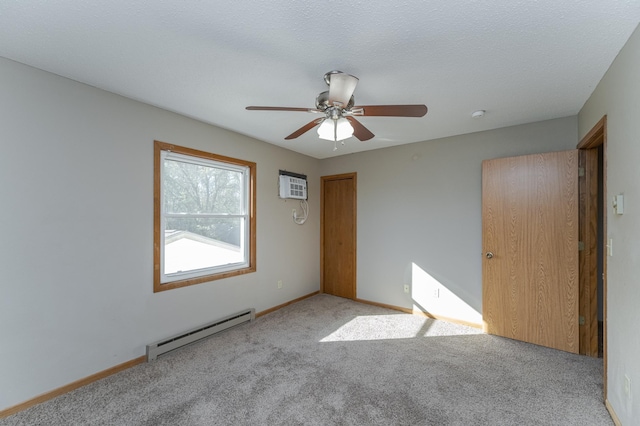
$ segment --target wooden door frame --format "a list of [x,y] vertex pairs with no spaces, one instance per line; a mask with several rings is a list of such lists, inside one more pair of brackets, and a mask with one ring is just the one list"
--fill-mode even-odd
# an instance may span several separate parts
[[[606,181],[607,175],[606,171],[607,167],[607,116],[605,115],[580,141],[577,147],[580,150],[588,150],[597,149],[602,146],[603,165],[601,170],[603,183],[602,190],[603,192],[602,197],[604,205],[602,211],[602,218],[601,218],[603,229],[602,253],[603,307],[603,363],[604,369],[603,392],[604,400],[607,401],[607,373],[608,369],[607,358],[607,252],[606,248],[607,234],[607,198]],[[585,291],[589,292],[591,299],[594,295],[594,292],[590,290],[587,283],[594,278],[589,275],[594,273],[591,267],[588,275],[580,278],[580,291],[581,295]],[[595,208],[597,217],[597,205],[593,205],[590,211],[580,209],[580,223],[588,223],[594,213],[592,208]],[[587,162],[586,167],[593,166],[593,162]],[[584,174],[589,176],[590,172],[587,168]],[[597,308],[595,312],[597,322]],[[597,291],[595,296],[597,304]],[[594,302],[590,301],[592,307]],[[597,267],[595,272],[597,275]]]
[[598,147],[589,149],[579,149],[579,165],[580,169],[579,180],[579,239],[581,247],[579,253],[579,315],[580,319],[579,334],[579,353],[583,355],[598,357],[598,273],[598,232],[599,228],[598,207],[598,183],[599,177],[598,162],[599,158]]
[[324,279],[324,265],[325,261],[324,254],[324,233],[325,229],[324,216],[325,194],[325,182],[333,180],[351,179],[353,182],[353,214],[352,218],[354,226],[352,234],[354,251],[353,256],[354,265],[353,270],[353,299],[357,299],[357,234],[356,230],[357,226],[357,173],[355,172],[341,174],[325,176],[321,176],[321,189],[320,210],[321,214],[320,221],[320,246],[320,275],[321,285],[320,289],[321,293],[324,293],[325,286]]

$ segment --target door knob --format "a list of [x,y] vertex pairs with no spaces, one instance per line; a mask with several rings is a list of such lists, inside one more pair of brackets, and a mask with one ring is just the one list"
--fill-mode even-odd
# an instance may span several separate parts
[[486,258],[489,259],[493,258],[494,256],[495,255],[491,252],[487,252],[486,254]]

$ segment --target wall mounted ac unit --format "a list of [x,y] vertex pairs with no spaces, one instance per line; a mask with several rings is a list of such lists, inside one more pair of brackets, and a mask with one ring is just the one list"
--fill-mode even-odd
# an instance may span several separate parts
[[279,178],[279,197],[285,199],[292,199],[307,200],[307,184],[306,175],[302,175],[284,171],[281,170]]

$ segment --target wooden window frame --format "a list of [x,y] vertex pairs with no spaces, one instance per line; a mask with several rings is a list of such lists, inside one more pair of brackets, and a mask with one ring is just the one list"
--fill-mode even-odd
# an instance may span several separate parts
[[[256,272],[256,163],[224,156],[158,141],[154,141],[154,266],[154,293],[193,285],[254,272]],[[169,151],[180,154],[234,165],[247,167],[249,171],[248,199],[249,229],[249,236],[248,240],[249,250],[248,266],[244,266],[238,269],[161,283],[161,276],[162,254],[161,247],[162,237],[161,174],[162,151]]]

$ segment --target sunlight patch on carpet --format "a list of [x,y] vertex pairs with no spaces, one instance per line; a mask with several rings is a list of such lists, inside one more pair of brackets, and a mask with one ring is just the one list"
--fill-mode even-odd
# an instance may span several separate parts
[[442,321],[436,321],[416,316],[398,314],[396,315],[381,315],[359,316],[354,318],[340,327],[335,331],[323,338],[320,342],[363,341],[420,338],[425,337],[450,336],[458,335],[483,334],[480,330],[469,327],[449,323]]

